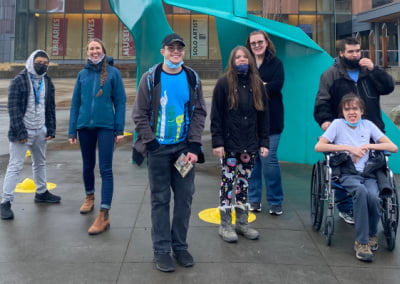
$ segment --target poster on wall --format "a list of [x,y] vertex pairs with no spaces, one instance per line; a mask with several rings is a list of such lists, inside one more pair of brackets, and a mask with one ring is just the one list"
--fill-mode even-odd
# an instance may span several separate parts
[[121,56],[124,57],[131,57],[136,55],[136,51],[134,43],[133,38],[129,30],[123,25],[121,25],[121,40],[122,38],[121,45]]
[[191,20],[191,57],[208,57],[208,16],[204,15],[192,15]]
[[54,56],[65,56],[66,54],[66,40],[67,30],[66,32],[67,26],[67,19],[65,18],[53,18],[51,23],[52,27],[51,42],[51,55]]
[[102,33],[102,20],[99,18],[88,18],[87,21],[87,41],[89,41],[95,38],[99,38],[100,40]]

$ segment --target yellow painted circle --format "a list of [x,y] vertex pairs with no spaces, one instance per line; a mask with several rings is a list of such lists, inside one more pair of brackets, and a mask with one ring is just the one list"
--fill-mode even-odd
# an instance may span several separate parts
[[[216,224],[220,224],[220,216],[219,209],[217,208],[211,208],[200,211],[198,214],[198,217],[202,220],[206,222]],[[254,222],[256,219],[256,215],[250,212],[249,211],[248,218],[248,222]],[[233,209],[232,214],[232,223],[235,224],[236,218],[235,212]]]
[[[32,193],[36,192],[36,186],[33,180],[28,178],[25,178],[22,182],[17,184],[15,190],[15,192],[26,193]],[[56,184],[52,183],[47,183],[47,189],[50,190],[56,188]]]

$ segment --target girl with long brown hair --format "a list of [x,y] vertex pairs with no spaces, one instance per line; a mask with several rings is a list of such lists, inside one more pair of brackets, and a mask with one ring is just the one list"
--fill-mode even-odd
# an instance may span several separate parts
[[[217,82],[213,94],[211,114],[211,129],[213,153],[222,160],[222,177],[220,191],[219,211],[221,216],[221,224],[219,228],[219,234],[226,242],[237,242],[237,233],[249,239],[257,239],[259,235],[258,231],[250,228],[247,221],[249,208],[247,194],[249,179],[254,163],[256,152],[260,150],[261,156],[267,156],[269,144],[268,136],[269,132],[269,109],[266,91],[259,76],[254,59],[246,47],[238,46],[232,50],[225,74]],[[234,231],[231,225],[233,203],[236,213],[236,226]],[[235,182],[235,189],[232,187]]]

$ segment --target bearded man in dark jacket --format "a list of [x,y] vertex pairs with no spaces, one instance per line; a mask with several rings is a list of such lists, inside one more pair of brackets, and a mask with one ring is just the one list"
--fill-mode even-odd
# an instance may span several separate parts
[[[338,107],[342,97],[349,93],[353,93],[359,96],[363,99],[365,106],[364,118],[372,121],[383,133],[385,126],[382,118],[380,104],[380,96],[390,94],[395,89],[395,82],[392,76],[387,73],[384,69],[376,65],[368,58],[361,58],[361,54],[360,43],[357,39],[349,37],[342,40],[339,47],[339,55],[335,60],[334,64],[321,75],[319,90],[315,100],[314,113],[314,118],[324,131],[328,128],[332,121],[339,116],[338,111]],[[347,223],[354,224],[352,209],[352,200],[349,198],[338,204],[339,215]],[[346,197],[339,190],[336,195],[337,199],[341,200]]]

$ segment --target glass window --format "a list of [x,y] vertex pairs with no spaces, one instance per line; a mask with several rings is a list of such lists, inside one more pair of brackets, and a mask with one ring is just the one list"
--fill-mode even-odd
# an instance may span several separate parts
[[47,3],[47,12],[52,13],[63,13],[65,10],[65,0],[48,0]]
[[248,13],[249,13],[261,16],[262,15],[263,7],[263,1],[255,0],[248,0],[247,3],[247,7]]
[[84,10],[101,10],[101,0],[84,0]]
[[316,11],[317,9],[316,4],[316,0],[299,0],[299,11]]
[[325,12],[332,13],[332,12],[334,9],[334,1],[330,0],[317,0],[317,8],[319,13],[321,12]]
[[114,58],[118,58],[119,52],[119,37],[118,39],[119,34],[118,30],[119,28],[119,24],[117,18],[113,15],[107,14],[102,16],[102,33],[99,37],[104,43],[107,51],[107,55],[111,56]]
[[107,0],[102,0],[102,13],[112,13],[113,15],[113,12],[109,4],[109,1]]
[[83,11],[83,1],[81,0],[67,0],[65,4],[65,12],[68,13],[82,13]]
[[83,19],[82,14],[65,14],[65,24],[66,28],[65,31],[66,33],[65,38],[65,43],[64,43],[66,51],[63,59],[78,59],[85,58],[85,52],[84,50],[85,46],[82,40],[83,36],[82,23]]
[[352,10],[352,0],[335,0],[335,8],[336,12],[346,12],[351,14]]
[[36,10],[46,10],[46,0],[36,0],[34,1],[30,1],[31,5],[30,6],[31,9]]

